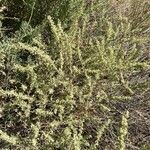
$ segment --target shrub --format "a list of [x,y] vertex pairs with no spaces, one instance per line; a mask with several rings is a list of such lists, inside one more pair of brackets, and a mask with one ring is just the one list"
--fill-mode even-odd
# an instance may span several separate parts
[[[68,6],[69,14],[63,14],[61,9],[66,10],[61,4],[60,15],[56,14],[56,10],[44,20],[50,25],[50,36],[53,37],[49,44],[43,41],[43,29],[44,23],[34,29],[29,23],[24,21],[20,29],[12,38],[4,37],[1,42],[0,69],[1,78],[0,79],[1,86],[0,91],[1,106],[0,143],[0,148],[21,149],[60,149],[64,150],[105,149],[117,149],[121,150],[125,149],[126,144],[130,143],[127,138],[130,133],[128,119],[132,122],[132,118],[133,110],[132,105],[137,97],[141,97],[147,94],[149,83],[148,77],[143,78],[138,75],[142,72],[147,73],[150,67],[149,59],[147,55],[148,33],[147,34],[148,26],[147,19],[143,20],[144,29],[141,25],[134,28],[135,24],[131,21],[133,17],[123,14],[117,15],[111,5],[106,1],[77,1],[71,0]],[[131,113],[130,118],[127,117]]]

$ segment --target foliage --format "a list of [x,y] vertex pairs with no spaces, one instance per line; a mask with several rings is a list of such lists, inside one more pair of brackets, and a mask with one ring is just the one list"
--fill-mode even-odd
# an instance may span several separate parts
[[[135,114],[139,112],[137,105],[140,103],[140,112],[143,108],[148,110],[148,93],[150,81],[148,77],[150,66],[148,44],[149,46],[149,39],[148,12],[149,2],[130,3],[131,8],[121,13],[118,8],[122,4],[118,3],[114,8],[112,1],[102,0],[90,0],[92,1],[85,0],[55,1],[36,1],[20,1],[23,5],[27,6],[27,11],[21,15],[21,24],[11,38],[7,36],[3,33],[0,44],[0,98],[1,102],[0,107],[0,148],[17,149],[38,149],[45,150],[49,149],[74,150],[81,150],[92,149],[90,150],[117,149],[121,150],[130,149],[137,145],[130,145],[133,141],[134,135],[131,130],[133,123]],[[17,14],[17,9],[23,6],[17,1],[6,1],[2,4],[14,8],[11,12]],[[139,147],[145,147],[146,143],[142,143]],[[140,9],[140,12],[136,9],[137,5]],[[135,16],[139,13],[141,15]]]

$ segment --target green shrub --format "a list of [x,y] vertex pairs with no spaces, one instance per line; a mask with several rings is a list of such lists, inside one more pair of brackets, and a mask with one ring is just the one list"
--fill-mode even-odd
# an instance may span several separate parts
[[67,17],[69,5],[69,1],[67,0],[57,0],[53,1],[53,0],[48,1],[46,0],[42,1],[38,0],[27,0],[29,1],[21,0],[4,0],[1,2],[3,6],[7,7],[7,11],[5,11],[4,16],[5,17],[3,20],[3,27],[7,29],[5,32],[6,34],[10,34],[10,32],[14,33],[15,31],[19,30],[22,23],[24,21],[28,22],[33,27],[34,27],[41,24],[48,14],[51,14],[51,16],[56,17],[54,18],[65,20],[63,19]]
[[[46,150],[50,149],[73,150],[83,150],[89,149],[93,150],[102,149],[115,149],[124,150],[127,142],[126,137],[129,133],[127,130],[130,126],[127,122],[130,107],[126,106],[132,104],[136,96],[140,96],[148,91],[149,79],[137,79],[133,77],[141,71],[146,72],[150,69],[150,64],[146,55],[148,53],[147,46],[149,41],[147,32],[148,26],[147,19],[143,21],[144,26],[137,26],[135,31],[134,23],[130,22],[133,17],[115,14],[115,11],[106,0],[101,1],[97,0],[93,1],[73,1],[64,1],[65,4],[60,5],[59,11],[52,10],[53,13],[46,18],[45,21],[35,28],[30,25],[28,21],[23,21],[20,29],[12,38],[4,37],[0,44],[1,49],[0,52],[0,101],[1,99],[0,110],[1,123],[0,126],[0,148],[19,149],[37,149]],[[50,29],[47,31],[53,37],[49,44],[43,41],[43,30],[46,21],[49,25]],[[114,144],[109,144],[113,141]],[[62,10],[65,10],[63,14]]]

